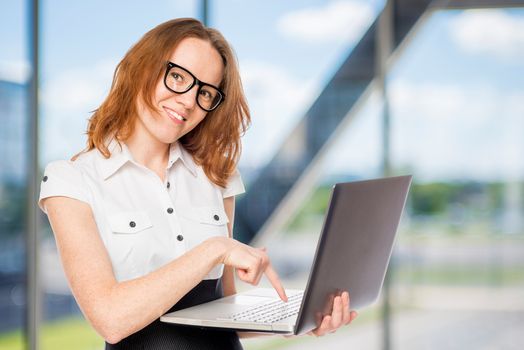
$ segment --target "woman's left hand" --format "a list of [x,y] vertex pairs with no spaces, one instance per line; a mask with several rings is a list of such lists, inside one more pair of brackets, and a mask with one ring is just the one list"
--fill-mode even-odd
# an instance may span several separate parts
[[334,297],[332,311],[331,315],[324,316],[317,328],[307,333],[307,334],[317,336],[322,336],[329,333],[334,333],[339,328],[344,325],[351,323],[358,315],[356,311],[350,311],[350,302],[349,293],[346,291],[339,296]]

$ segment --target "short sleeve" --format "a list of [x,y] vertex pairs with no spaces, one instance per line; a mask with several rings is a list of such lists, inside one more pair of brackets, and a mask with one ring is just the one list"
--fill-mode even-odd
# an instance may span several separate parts
[[237,168],[231,176],[228,181],[227,187],[223,189],[222,190],[222,194],[223,198],[234,196],[241,194],[245,192],[245,188],[239,172]]
[[41,182],[40,194],[38,203],[41,210],[48,214],[42,204],[42,200],[50,197],[59,196],[67,197],[79,200],[84,202],[89,203],[87,190],[81,171],[73,165],[71,161],[62,160],[49,163],[44,172],[43,178]]

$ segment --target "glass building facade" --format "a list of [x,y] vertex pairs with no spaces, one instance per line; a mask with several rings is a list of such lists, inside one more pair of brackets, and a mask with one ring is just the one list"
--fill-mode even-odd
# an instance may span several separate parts
[[[414,174],[414,179],[388,273],[388,290],[374,306],[360,311],[360,317],[350,326],[324,338],[303,337],[291,339],[267,338],[242,340],[246,349],[347,349],[521,349],[524,345],[524,194],[523,140],[524,120],[524,50],[524,11],[517,7],[510,8],[434,10],[424,13],[394,54],[385,77],[385,93],[374,82],[357,101],[358,107],[335,119],[329,107],[336,97],[324,102],[325,124],[313,125],[319,134],[335,124],[333,136],[308,138],[323,147],[304,173],[313,174],[279,219],[256,241],[264,243],[287,288],[304,288],[331,186],[336,182],[378,177],[384,175],[384,114],[390,115],[387,144],[391,175]],[[291,1],[280,5],[227,0],[207,3],[208,24],[222,31],[237,53],[244,84],[254,121],[246,135],[240,170],[250,192],[273,159],[294,160],[311,145],[301,143],[300,123],[373,23],[385,4],[377,0],[367,7],[356,1]],[[39,118],[40,171],[51,160],[69,158],[84,147],[86,120],[108,92],[115,65],[133,43],[150,28],[173,17],[201,17],[202,3],[160,1],[157,5],[95,2],[67,3],[55,0],[40,3],[41,76]],[[30,3],[12,1],[0,4],[1,34],[0,95],[0,349],[23,349],[27,347],[26,239],[29,100],[29,79],[26,50]],[[37,339],[41,349],[103,349],[103,340],[86,322],[69,290],[47,219],[39,212],[38,241],[40,288],[42,303]],[[359,29],[340,27],[357,34],[320,36],[321,29],[309,33],[299,21],[330,19],[330,23],[357,22],[353,17],[336,16],[346,11],[361,12]],[[14,29],[15,40],[9,40],[6,30]],[[263,35],[253,27],[268,26]],[[293,146],[283,152],[280,146],[288,142]],[[386,300],[389,312],[384,314]]]

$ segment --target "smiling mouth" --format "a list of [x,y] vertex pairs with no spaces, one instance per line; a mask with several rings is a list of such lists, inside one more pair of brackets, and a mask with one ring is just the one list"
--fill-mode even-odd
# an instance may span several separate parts
[[184,117],[180,115],[174,111],[166,107],[164,107],[164,110],[169,114],[167,115],[171,116],[171,117],[184,122],[188,120]]

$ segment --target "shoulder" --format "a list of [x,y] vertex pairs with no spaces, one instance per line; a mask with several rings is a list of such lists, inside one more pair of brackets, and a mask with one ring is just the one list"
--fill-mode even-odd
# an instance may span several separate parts
[[73,161],[67,160],[56,160],[58,161],[53,161],[48,164],[45,169],[44,174],[42,181],[44,183],[53,183],[59,179],[62,181],[66,180],[67,181],[77,182],[81,176],[81,172],[79,168]]
[[61,177],[65,179],[79,179],[85,171],[88,171],[89,169],[94,167],[94,161],[97,156],[95,150],[93,150],[88,152],[82,153],[74,160],[58,160],[48,163],[45,169],[44,174],[44,178],[46,175],[48,179],[52,176],[57,176]]
[[94,164],[92,160],[94,154],[90,151],[82,154],[75,160],[58,160],[48,163],[45,169],[40,188],[39,206],[46,212],[42,205],[42,201],[47,198],[57,196],[63,196],[72,198],[89,203],[89,188],[85,181],[86,175],[93,170]]
[[229,177],[227,185],[225,188],[221,188],[223,198],[234,196],[241,194],[245,192],[245,188],[240,173],[238,169],[235,169],[235,170],[231,176]]

